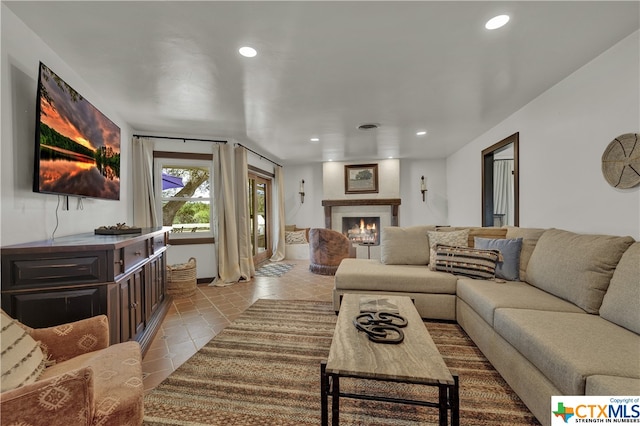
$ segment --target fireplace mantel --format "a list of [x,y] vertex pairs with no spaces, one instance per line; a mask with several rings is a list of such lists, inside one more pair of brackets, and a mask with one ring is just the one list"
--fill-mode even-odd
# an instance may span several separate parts
[[339,206],[390,206],[392,211],[391,216],[391,226],[398,226],[398,214],[399,206],[401,203],[401,199],[397,199],[353,199],[331,200],[322,200],[322,204],[324,208],[325,220],[325,228],[332,229],[331,223],[332,207]]

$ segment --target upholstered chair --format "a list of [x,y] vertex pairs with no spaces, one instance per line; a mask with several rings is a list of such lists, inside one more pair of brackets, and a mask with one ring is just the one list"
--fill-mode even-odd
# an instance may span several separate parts
[[314,273],[324,275],[334,275],[343,258],[356,257],[356,249],[345,235],[339,232],[330,229],[322,228],[311,228],[309,232],[309,240],[310,262],[309,270]]
[[125,426],[142,424],[144,391],[142,377],[140,345],[132,341],[109,346],[109,329],[107,317],[103,315],[49,328],[33,329],[23,325],[2,311],[2,390],[0,397],[1,425],[42,425],[53,426],[100,425]]

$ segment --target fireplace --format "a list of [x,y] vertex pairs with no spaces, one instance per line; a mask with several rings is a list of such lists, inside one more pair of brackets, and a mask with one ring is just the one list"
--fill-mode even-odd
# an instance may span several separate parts
[[379,243],[380,217],[364,217],[357,216],[353,217],[342,217],[342,232],[352,243],[359,244],[365,244],[378,245]]

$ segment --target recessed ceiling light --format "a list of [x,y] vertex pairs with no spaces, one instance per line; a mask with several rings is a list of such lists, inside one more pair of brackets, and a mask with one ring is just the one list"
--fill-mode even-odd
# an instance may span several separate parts
[[427,134],[427,132],[425,131],[420,131],[416,132],[416,135],[419,136],[423,136]]
[[257,55],[257,51],[253,48],[252,47],[244,46],[239,49],[239,52],[242,56],[247,57],[254,57]]
[[309,140],[312,142],[319,142],[320,139],[316,137],[314,137]]
[[510,17],[507,15],[499,15],[492,18],[485,24],[485,28],[491,30],[497,29],[503,26],[509,22]]

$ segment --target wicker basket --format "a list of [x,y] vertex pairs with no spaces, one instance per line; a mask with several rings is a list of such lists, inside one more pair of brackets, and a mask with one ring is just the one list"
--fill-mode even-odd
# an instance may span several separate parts
[[187,263],[167,266],[167,278],[168,282],[167,287],[167,294],[177,298],[185,297],[189,297],[195,294],[197,286],[196,269],[196,259],[192,257]]

